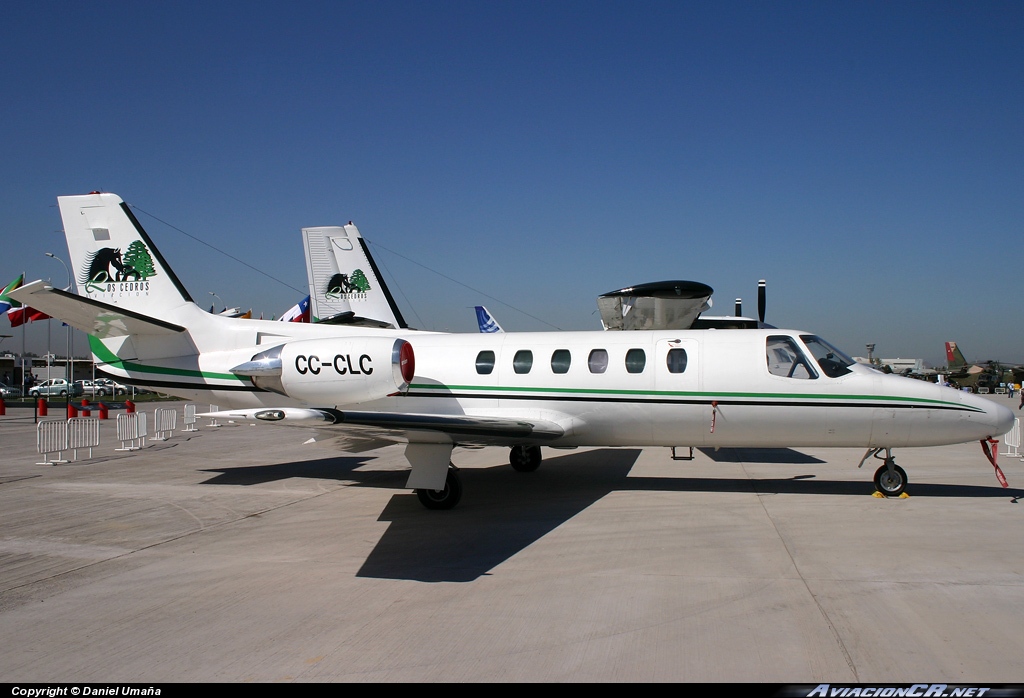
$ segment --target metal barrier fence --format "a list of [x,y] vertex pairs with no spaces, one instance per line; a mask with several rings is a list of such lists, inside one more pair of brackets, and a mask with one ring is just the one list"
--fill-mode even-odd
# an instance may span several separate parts
[[73,459],[78,460],[78,449],[89,448],[89,458],[93,458],[92,448],[100,445],[100,422],[98,418],[88,417],[75,417],[67,420],[67,430],[68,448],[73,451]]
[[1019,418],[1015,418],[1013,426],[1010,431],[1005,434],[1003,438],[1003,443],[1007,446],[1007,450],[999,455],[1024,459],[1018,450],[1021,445],[1021,423]]
[[183,432],[194,432],[198,430],[195,425],[196,421],[196,406],[192,403],[184,405]]
[[[66,459],[61,458],[62,452],[68,450],[68,433],[66,420],[42,420],[37,423],[37,452],[43,456],[43,462],[36,465],[53,465],[59,463],[68,463]],[[57,459],[52,459],[48,456],[53,453],[57,453]]]
[[133,451],[144,447],[147,434],[147,421],[145,413],[127,413],[117,415],[117,438],[121,445],[116,451]]
[[[42,420],[37,423],[37,451],[44,459],[39,465],[51,465],[70,462],[62,457],[64,451],[72,451],[74,460],[78,460],[78,450],[89,448],[89,459],[93,455],[92,448],[100,445],[100,419],[92,417],[77,417],[64,420]],[[50,454],[56,454],[57,458],[52,458]]]
[[154,411],[154,433],[153,440],[162,441],[169,439],[173,430],[176,429],[176,419],[177,413],[175,409],[169,408],[156,408]]
[[[206,426],[211,427],[217,427],[222,426],[218,422],[216,418],[211,418],[210,423]],[[213,413],[219,411],[219,406],[212,404],[209,407],[209,412]]]

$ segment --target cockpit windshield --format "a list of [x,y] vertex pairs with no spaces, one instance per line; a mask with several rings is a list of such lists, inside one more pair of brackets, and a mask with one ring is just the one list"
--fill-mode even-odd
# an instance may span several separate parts
[[853,359],[821,338],[813,335],[800,335],[801,339],[820,367],[823,373],[830,377],[838,377],[852,372],[849,367],[855,363]]

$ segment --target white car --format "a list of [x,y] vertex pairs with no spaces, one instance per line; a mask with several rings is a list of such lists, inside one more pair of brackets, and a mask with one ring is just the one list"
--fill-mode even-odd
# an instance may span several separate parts
[[30,397],[35,398],[42,396],[51,397],[55,396],[64,397],[79,397],[83,395],[83,389],[77,380],[74,384],[69,383],[66,379],[51,379],[30,388],[29,393]]
[[95,396],[100,397],[109,395],[114,396],[127,395],[127,387],[112,380],[112,379],[101,378],[94,381],[84,381],[84,386],[87,393],[91,390],[91,394]]

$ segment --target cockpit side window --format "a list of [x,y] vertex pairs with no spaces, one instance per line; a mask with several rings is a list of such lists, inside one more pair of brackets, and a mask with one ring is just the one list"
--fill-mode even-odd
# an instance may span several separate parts
[[853,359],[821,338],[813,335],[801,335],[800,337],[818,364],[824,374],[834,378],[851,373],[850,366],[854,363]]
[[767,367],[770,374],[795,379],[816,379],[817,375],[792,337],[781,335],[767,337],[766,352]]

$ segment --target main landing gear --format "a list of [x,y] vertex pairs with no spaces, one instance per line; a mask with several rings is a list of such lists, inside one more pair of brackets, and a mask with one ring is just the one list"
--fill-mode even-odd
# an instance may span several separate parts
[[[862,466],[869,456],[884,461],[874,474],[873,481],[877,490],[887,497],[897,497],[905,491],[908,480],[905,470],[896,464],[890,448],[875,448],[868,450],[861,462]],[[885,457],[879,456],[881,451],[885,451]]]
[[518,472],[532,472],[538,469],[542,459],[541,447],[537,446],[532,446],[518,445],[511,448],[509,459],[511,466]]
[[457,505],[461,498],[462,492],[462,487],[457,468],[453,463],[449,463],[444,489],[440,490],[417,489],[416,493],[422,505],[429,509],[436,510],[444,510],[451,509]]

